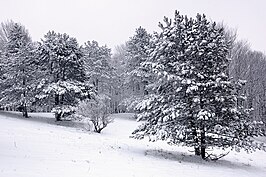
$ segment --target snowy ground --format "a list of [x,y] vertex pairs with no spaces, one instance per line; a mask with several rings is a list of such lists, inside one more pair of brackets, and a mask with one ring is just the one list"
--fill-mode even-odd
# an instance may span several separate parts
[[57,125],[52,118],[52,114],[31,114],[32,118],[26,119],[20,118],[19,115],[2,112],[0,114],[0,177],[86,177],[165,177],[202,177],[223,177],[252,177],[250,176],[262,177],[266,177],[266,152],[258,151],[252,154],[238,153],[232,152],[227,156],[216,162],[206,162],[192,155],[183,147],[169,146],[162,142],[151,143],[144,140],[140,141],[129,138],[130,134],[139,124],[132,119],[130,114],[120,114],[112,115],[115,119],[113,123],[103,130],[102,134],[90,133],[76,127],[79,125],[68,123],[63,123],[63,125]]

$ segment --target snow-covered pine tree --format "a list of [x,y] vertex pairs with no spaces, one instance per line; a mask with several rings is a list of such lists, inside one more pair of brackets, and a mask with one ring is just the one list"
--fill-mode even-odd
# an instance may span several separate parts
[[113,97],[116,90],[114,80],[116,74],[113,67],[111,65],[111,49],[110,49],[106,46],[100,46],[97,41],[87,41],[82,49],[84,56],[84,64],[86,72],[86,74],[89,79],[89,83],[93,85],[94,86],[96,90],[98,95],[103,99],[108,108],[109,109],[113,107],[114,103]]
[[4,46],[3,47],[2,62],[1,60],[3,73],[1,85],[2,93],[1,104],[5,106],[20,107],[24,117],[28,117],[27,107],[33,100],[33,92],[32,94],[34,72],[33,67],[33,59],[32,52],[34,48],[31,39],[27,30],[21,24],[15,23],[11,21],[6,30],[6,38],[2,40]]
[[[135,137],[141,139],[148,136],[154,140],[160,139],[166,140],[171,144],[179,144],[194,148],[196,155],[201,155],[202,159],[213,158],[206,150],[213,147],[224,148],[231,148],[237,150],[242,148],[248,151],[264,148],[263,144],[260,144],[254,141],[253,137],[261,135],[265,135],[265,131],[260,127],[258,122],[253,122],[249,117],[249,111],[238,105],[236,101],[240,98],[237,94],[236,88],[241,88],[241,82],[237,83],[237,87],[230,79],[228,75],[229,60],[227,56],[231,44],[225,38],[223,29],[208,21],[204,15],[197,15],[196,19],[188,18],[176,12],[173,22],[165,17],[165,26],[160,24],[162,31],[157,40],[156,47],[151,54],[149,60],[145,62],[144,66],[152,68],[152,72],[156,78],[155,82],[151,84],[152,91],[144,101],[138,105],[138,109],[142,112],[139,116],[139,120],[146,120],[146,122],[136,130],[133,133]],[[223,156],[215,156],[216,159]]]
[[129,41],[127,41],[126,46],[126,71],[125,86],[129,87],[128,91],[129,91],[128,97],[123,100],[124,103],[128,108],[130,110],[140,101],[147,92],[146,86],[150,80],[150,76],[146,70],[146,68],[142,67],[141,64],[142,63],[147,60],[151,46],[152,35],[149,34],[144,28],[140,27],[138,28],[137,28],[133,37],[130,37]]
[[90,92],[90,87],[86,83],[87,79],[85,73],[84,63],[83,56],[81,49],[78,44],[77,40],[73,38],[66,34],[62,34],[49,31],[44,37],[40,46],[39,52],[40,54],[40,67],[42,70],[42,77],[38,86],[40,93],[36,96],[40,99],[47,99],[47,101],[52,99],[53,112],[55,112],[56,121],[60,121],[62,116],[66,113],[71,111],[73,107],[77,104],[80,98],[83,97],[89,96]]

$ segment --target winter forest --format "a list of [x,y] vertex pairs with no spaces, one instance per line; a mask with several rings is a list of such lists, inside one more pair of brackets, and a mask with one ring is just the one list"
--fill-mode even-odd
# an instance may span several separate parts
[[[188,147],[192,155],[204,161],[215,161],[225,157],[231,151],[238,152],[245,151],[249,153],[257,150],[261,152],[266,151],[266,145],[261,140],[266,138],[266,56],[263,52],[251,50],[248,41],[237,38],[237,31],[219,22],[212,21],[202,13],[194,17],[189,17],[176,11],[173,18],[165,17],[158,27],[157,32],[149,33],[144,27],[136,27],[134,35],[129,37],[125,43],[117,45],[113,51],[107,45],[101,45],[95,40],[89,40],[83,44],[79,44],[76,38],[67,34],[51,30],[46,33],[40,41],[33,41],[27,27],[20,23],[11,20],[1,23],[0,32],[0,104],[2,112],[6,114],[16,112],[25,119],[33,119],[31,113],[53,113],[53,120],[57,125],[75,123],[80,122],[87,125],[86,131],[102,136],[102,132],[116,121],[112,115],[132,115],[132,119],[139,124],[132,128],[126,136],[136,143],[146,140],[152,142],[165,142],[171,146]],[[213,149],[220,149],[216,153]]]

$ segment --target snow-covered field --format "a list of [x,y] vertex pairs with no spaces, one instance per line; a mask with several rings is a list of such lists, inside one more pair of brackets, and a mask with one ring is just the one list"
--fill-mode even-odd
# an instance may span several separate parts
[[229,155],[216,162],[206,162],[188,152],[188,148],[173,146],[169,146],[163,142],[159,142],[153,143],[146,140],[141,141],[129,138],[132,131],[137,127],[139,123],[134,121],[131,114],[120,114],[112,115],[115,119],[101,134],[91,133],[85,131],[73,124],[67,123],[63,123],[63,125],[57,125],[52,118],[52,114],[31,114],[32,118],[24,119],[15,114],[0,112],[0,177],[105,177],[169,177],[191,177],[195,176],[214,177],[249,177],[266,177],[266,152],[258,151],[251,154],[231,152]]

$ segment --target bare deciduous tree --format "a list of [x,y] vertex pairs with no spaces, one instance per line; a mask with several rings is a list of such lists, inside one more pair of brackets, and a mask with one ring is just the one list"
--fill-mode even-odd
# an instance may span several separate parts
[[87,117],[93,123],[94,127],[94,131],[98,133],[102,133],[101,132],[106,126],[114,120],[110,117],[110,115],[108,110],[108,106],[105,103],[104,98],[97,97],[99,98],[95,100],[94,99],[81,101],[79,105],[78,105],[76,113],[79,115],[83,116],[86,120]]

